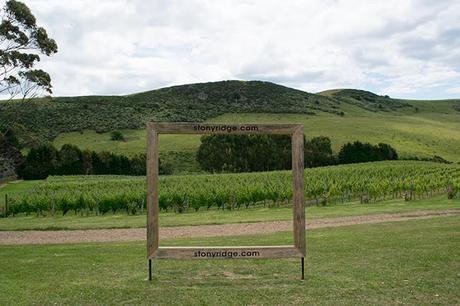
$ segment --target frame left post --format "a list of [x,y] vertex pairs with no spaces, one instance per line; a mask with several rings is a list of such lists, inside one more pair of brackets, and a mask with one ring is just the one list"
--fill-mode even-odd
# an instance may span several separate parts
[[147,124],[147,159],[146,163],[147,181],[147,255],[149,262],[149,280],[151,280],[151,260],[155,254],[159,244],[159,213],[158,190],[158,179],[159,181],[158,173],[159,167],[158,140],[159,134],[153,127],[151,124]]

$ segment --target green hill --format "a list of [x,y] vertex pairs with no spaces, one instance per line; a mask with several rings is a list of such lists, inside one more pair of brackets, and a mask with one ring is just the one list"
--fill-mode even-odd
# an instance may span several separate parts
[[271,83],[255,81],[221,81],[223,82],[204,83],[176,86],[124,96],[97,96],[63,97],[36,99],[26,103],[20,102],[0,103],[0,119],[21,124],[29,131],[53,140],[59,133],[90,129],[100,132],[104,132],[116,129],[132,129],[143,128],[146,121],[202,121],[226,113],[237,113],[241,112],[252,113],[291,113],[314,114],[318,111],[340,114],[339,106],[340,102],[336,99],[308,93]]
[[308,93],[268,82],[254,81],[223,81],[219,82],[204,83],[176,86],[124,96],[94,96],[62,97],[35,99],[28,102],[0,102],[0,120],[7,122],[14,122],[24,126],[26,130],[51,140],[61,133],[89,129],[104,133],[115,129],[133,129],[142,128],[147,121],[203,121],[227,113],[284,113],[314,115],[320,112],[338,115],[346,115],[342,106],[343,102],[373,111],[394,111],[402,108],[411,109],[412,105],[401,101],[375,95],[369,92],[354,90],[341,90],[330,95]]
[[[440,156],[448,160],[460,162],[460,100],[422,101],[396,99],[357,89],[339,89],[313,94],[267,82],[251,81],[224,81],[176,86],[124,96],[96,96],[43,98],[24,103],[18,102],[0,102],[0,121],[20,124],[28,134],[40,140],[52,140],[58,146],[69,142],[84,148],[131,154],[145,151],[145,140],[144,123],[150,120],[168,121],[249,122],[304,123],[306,136],[328,135],[332,140],[334,150],[338,150],[343,143],[355,140],[368,141],[372,143],[384,142],[393,145],[403,157],[415,156],[422,157]],[[179,164],[194,163],[194,153],[200,142],[198,135],[162,135],[160,141],[161,153]],[[121,129],[126,141],[110,141],[110,130]],[[197,169],[191,165],[187,170]]]

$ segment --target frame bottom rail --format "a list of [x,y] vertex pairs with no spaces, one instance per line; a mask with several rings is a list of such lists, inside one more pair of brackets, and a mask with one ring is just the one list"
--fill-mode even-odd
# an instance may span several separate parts
[[294,246],[290,245],[284,245],[282,246],[227,246],[205,247],[201,246],[179,247],[159,247],[152,256],[147,257],[150,259],[252,259],[275,258],[285,258],[302,257],[304,256],[301,251]]

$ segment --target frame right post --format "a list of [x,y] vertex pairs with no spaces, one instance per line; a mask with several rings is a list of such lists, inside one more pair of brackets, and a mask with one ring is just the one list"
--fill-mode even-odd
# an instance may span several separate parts
[[301,260],[301,269],[302,273],[301,278],[304,279],[304,259],[306,255],[305,225],[304,193],[304,148],[303,125],[300,125],[294,132],[292,135],[292,162],[293,184],[293,203],[294,207],[293,212],[293,222],[294,226],[293,231],[294,245],[302,255]]

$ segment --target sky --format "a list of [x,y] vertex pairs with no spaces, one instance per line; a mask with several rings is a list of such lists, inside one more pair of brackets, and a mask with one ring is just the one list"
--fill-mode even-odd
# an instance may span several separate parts
[[460,1],[456,0],[385,0],[347,1],[327,0],[233,0],[87,0],[22,0],[31,9],[37,20],[57,42],[60,51],[50,58],[42,57],[39,67],[51,73],[54,96],[129,94],[174,85],[235,79],[268,81],[311,92],[315,92],[335,88],[357,88],[401,98],[428,99],[460,98]]

